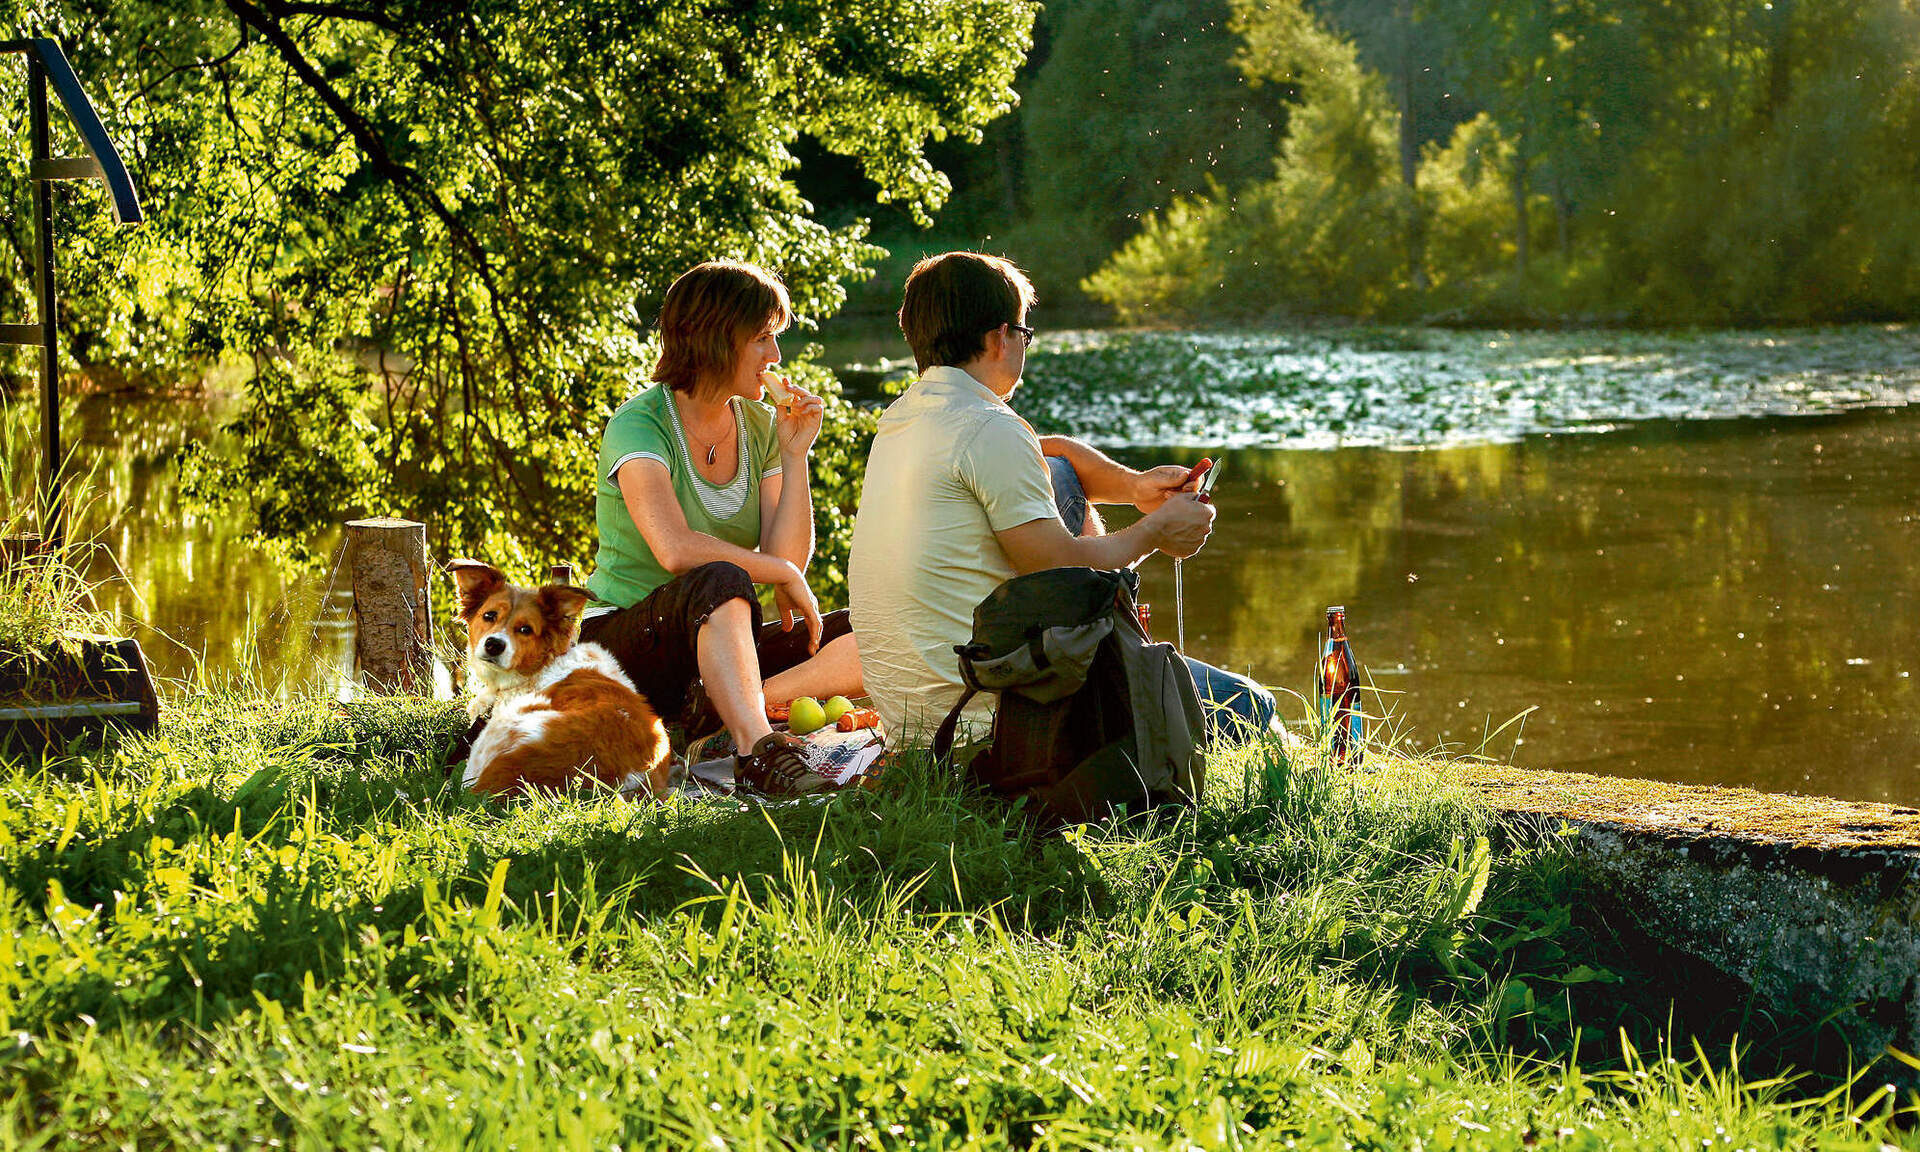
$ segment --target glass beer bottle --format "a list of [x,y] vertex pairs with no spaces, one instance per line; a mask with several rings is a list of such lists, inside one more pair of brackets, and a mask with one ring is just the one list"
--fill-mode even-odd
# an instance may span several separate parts
[[1317,699],[1323,729],[1329,733],[1329,755],[1333,763],[1357,767],[1363,754],[1364,716],[1361,706],[1358,667],[1347,639],[1344,606],[1330,606],[1327,610],[1327,634],[1318,668]]

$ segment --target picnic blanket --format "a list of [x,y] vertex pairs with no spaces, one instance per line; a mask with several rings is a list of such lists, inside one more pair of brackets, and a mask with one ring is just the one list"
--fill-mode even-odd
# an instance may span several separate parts
[[[830,727],[806,735],[802,755],[811,768],[832,780],[836,788],[872,786],[883,770],[886,748],[881,730],[873,728],[842,732]],[[684,758],[684,772],[675,771],[676,789],[686,795],[735,795],[736,785],[733,775],[735,746],[730,734],[724,730],[689,745]],[[780,723],[772,725],[778,731],[787,731],[787,725]]]

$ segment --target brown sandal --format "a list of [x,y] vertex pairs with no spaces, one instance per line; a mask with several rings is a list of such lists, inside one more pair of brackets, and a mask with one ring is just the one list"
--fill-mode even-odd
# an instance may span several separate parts
[[768,796],[802,796],[832,790],[834,782],[808,765],[799,750],[805,743],[788,734],[773,732],[757,741],[749,755],[736,756],[735,781]]

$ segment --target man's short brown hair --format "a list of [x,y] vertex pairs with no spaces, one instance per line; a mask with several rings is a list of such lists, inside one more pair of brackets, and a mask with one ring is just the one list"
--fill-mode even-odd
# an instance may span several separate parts
[[937,365],[959,366],[985,351],[985,334],[1005,324],[1019,323],[1036,298],[1031,283],[1009,259],[972,252],[951,252],[922,259],[913,269],[906,282],[898,323],[922,371]]
[[663,350],[651,378],[683,393],[691,393],[702,375],[729,373],[738,361],[742,346],[769,324],[777,334],[792,324],[790,300],[784,284],[771,272],[740,261],[719,260],[702,263],[680,276],[667,291],[659,322]]

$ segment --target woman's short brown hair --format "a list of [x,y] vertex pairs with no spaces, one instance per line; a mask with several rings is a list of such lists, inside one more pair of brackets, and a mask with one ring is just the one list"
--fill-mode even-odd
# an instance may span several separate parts
[[792,324],[790,300],[784,284],[771,272],[741,261],[719,260],[702,263],[680,276],[667,291],[659,321],[663,349],[651,378],[677,391],[690,393],[704,374],[728,374],[737,362],[742,346],[769,323],[777,334]]
[[959,366],[985,350],[985,334],[1005,324],[1019,323],[1036,298],[1030,281],[1009,259],[972,252],[950,252],[920,260],[906,281],[898,322],[921,371],[936,365]]

